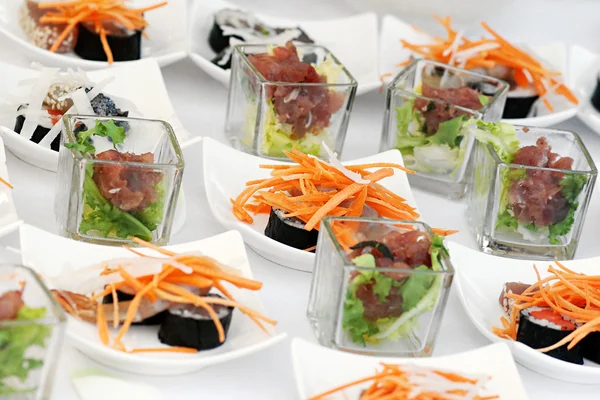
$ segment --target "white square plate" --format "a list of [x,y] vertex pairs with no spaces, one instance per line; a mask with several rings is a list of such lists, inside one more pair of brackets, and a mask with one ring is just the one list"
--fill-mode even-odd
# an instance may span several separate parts
[[[534,371],[552,378],[575,383],[598,384],[600,380],[600,366],[586,360],[583,366],[562,361],[541,353],[532,348],[521,343],[500,338],[491,331],[491,326],[501,326],[500,319],[504,314],[498,300],[504,283],[509,282],[533,283],[537,281],[532,265],[536,264],[542,278],[549,275],[546,271],[547,267],[552,262],[544,261],[519,260],[493,256],[459,245],[453,242],[448,242],[452,262],[456,270],[456,287],[464,310],[478,330],[491,341],[508,343],[517,362]],[[600,262],[600,257],[590,259],[567,261],[563,262],[565,266],[577,272],[588,274],[598,275],[598,266]]]
[[[236,198],[245,187],[247,181],[269,177],[270,171],[259,167],[260,164],[287,164],[254,156],[234,149],[209,138],[204,138],[203,144],[204,182],[210,209],[217,220],[228,229],[234,229],[239,230],[246,243],[264,257],[278,264],[291,268],[308,272],[312,271],[315,258],[315,254],[288,246],[274,240],[264,235],[269,216],[264,214],[253,216],[254,224],[249,224],[239,221],[232,212],[231,198]],[[405,172],[396,170],[394,175],[381,181],[381,184],[406,200],[408,204],[417,207]],[[402,156],[398,150],[391,150],[368,157],[348,162],[349,165],[366,163],[387,162],[403,165]]]
[[[496,344],[471,351],[448,356],[425,358],[380,358],[346,353],[315,345],[299,339],[294,339],[292,343],[292,353],[295,375],[300,399],[304,400],[352,381],[372,375],[382,362],[393,364],[410,364],[472,374],[483,374],[491,377],[484,395],[497,395],[499,399],[514,400],[524,400],[528,399],[509,349],[505,344]],[[368,387],[369,383],[350,388],[344,391],[346,396],[340,392],[338,396],[330,396],[327,400],[358,399],[361,391]]]
[[[110,77],[114,77],[113,81],[101,91],[109,96],[113,95],[126,100],[134,105],[136,109],[130,112],[130,117],[136,117],[165,120],[171,124],[176,134],[181,147],[185,148],[199,141],[201,137],[194,137],[185,129],[175,113],[170,101],[160,68],[155,59],[148,59],[123,64],[119,66],[92,71],[88,73],[89,78],[96,83]],[[37,144],[25,138],[13,131],[15,123],[13,116],[8,117],[1,112],[0,119],[0,134],[4,139],[9,150],[22,160],[40,168],[56,172],[58,165],[58,153],[48,148]],[[29,89],[19,86],[19,82],[25,79],[38,77],[38,71],[0,62],[0,70],[4,76],[0,83],[0,99],[12,103],[11,96],[26,94]]]
[[[171,64],[185,58],[187,49],[186,2],[182,0],[171,1],[165,6],[144,14],[150,26],[146,29],[149,39],[143,39],[142,46],[142,59],[154,57],[161,67]],[[73,53],[65,54],[54,53],[36,46],[28,41],[19,23],[19,13],[24,1],[18,0],[0,0],[0,36],[17,51],[26,55],[31,61],[37,61],[49,66],[58,67],[80,67],[87,70],[111,66],[106,62],[87,60],[81,58]],[[127,3],[133,8],[142,7],[158,3],[158,0],[134,0]],[[114,66],[130,63],[131,62],[114,62]]]
[[[258,18],[268,24],[279,27],[294,26],[299,26],[319,45],[326,47],[339,59],[358,82],[357,94],[363,94],[381,86],[379,73],[377,52],[378,44],[378,21],[375,13],[366,13],[344,18],[336,19],[308,21],[296,21],[289,19],[279,18],[257,13],[252,13]],[[190,28],[190,57],[194,63],[214,79],[228,87],[230,78],[230,70],[224,70],[211,62],[215,55],[208,43],[209,34],[213,24],[213,14],[219,10],[226,8],[241,8],[221,0],[203,0],[201,1],[191,1],[188,24]]]
[[[0,183],[0,237],[2,237],[17,229],[22,223],[17,214],[12,194],[13,189],[11,189],[2,183]],[[10,183],[10,178],[6,164],[6,155],[3,142],[0,138],[0,177]]]
[[[226,343],[217,348],[192,354],[170,354],[166,353],[128,354],[106,347],[100,342],[95,325],[69,317],[67,329],[68,343],[101,364],[127,372],[150,375],[177,375],[191,372],[212,365],[230,360],[259,351],[284,339],[286,335],[271,329],[270,337],[262,331],[246,316],[235,310]],[[113,258],[136,257],[124,248],[94,245],[76,241],[54,235],[28,225],[22,225],[20,231],[21,250],[24,265],[29,266],[49,278]],[[175,252],[198,252],[216,259],[220,262],[240,271],[243,277],[253,278],[242,239],[239,233],[232,231],[198,241],[167,247]],[[132,328],[125,338],[126,347],[163,347],[157,338],[157,327],[136,326]],[[267,314],[258,292],[243,290],[231,287],[232,295],[241,303],[256,310],[260,313]]]
[[[380,70],[382,74],[393,74],[384,79],[386,85],[403,69],[397,65],[409,59],[412,52],[402,46],[400,39],[413,43],[423,44],[431,42],[430,36],[426,33],[418,31],[411,25],[391,15],[387,15],[383,17],[380,39]],[[554,69],[563,73],[565,82],[572,89],[581,71],[576,67],[581,60],[568,54],[566,43],[554,43],[546,45],[526,46],[537,58],[544,61]],[[540,115],[536,117],[504,120],[508,122],[517,125],[545,127],[557,124],[576,115],[578,107],[567,101],[561,96],[553,96],[556,111],[551,113],[543,107],[540,108]]]

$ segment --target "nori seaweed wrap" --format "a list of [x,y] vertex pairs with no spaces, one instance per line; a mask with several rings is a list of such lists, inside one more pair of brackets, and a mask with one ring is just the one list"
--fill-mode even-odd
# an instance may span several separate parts
[[[575,330],[576,326],[571,321],[567,320],[551,309],[539,307],[531,307],[521,311],[516,340],[534,349],[539,349],[551,346],[563,339]],[[567,344],[545,353],[547,355],[568,362],[581,365],[583,364],[583,346],[579,343],[570,350],[567,349]],[[554,314],[550,320],[545,316],[550,314]]]
[[[131,324],[135,325],[148,326],[153,326],[162,324],[169,311],[164,311],[151,317],[145,319],[139,322],[134,322]],[[134,296],[117,290],[117,298],[119,302],[125,301],[129,301],[133,300]],[[102,302],[104,304],[113,304],[113,300],[112,293],[108,295],[103,297]]]
[[581,342],[583,349],[583,357],[600,365],[600,332],[596,331],[588,334]]
[[286,214],[283,210],[272,207],[268,223],[265,229],[265,235],[279,242],[298,249],[303,250],[316,246],[319,232],[315,229],[307,232],[304,228],[305,224],[300,220],[296,218],[286,218],[282,215]]
[[591,103],[594,108],[598,111],[600,112],[600,76],[597,77],[596,85],[595,89],[591,98]]
[[[114,61],[126,61],[139,60],[141,56],[142,30],[130,31],[123,27],[119,27],[115,25],[107,27],[108,31],[107,40],[113,56]],[[79,56],[84,59],[96,61],[107,61],[108,59],[101,42],[100,35],[93,31],[87,23],[80,24],[78,39],[74,51]]]
[[[208,350],[221,346],[218,333],[215,325],[208,313],[204,308],[195,306],[191,304],[182,304],[169,309],[164,321],[161,325],[158,336],[161,343],[171,346],[177,346],[193,348],[200,350]],[[231,322],[234,308],[217,304],[211,304],[223,327],[226,339]],[[207,296],[224,298],[217,294],[208,294]]]

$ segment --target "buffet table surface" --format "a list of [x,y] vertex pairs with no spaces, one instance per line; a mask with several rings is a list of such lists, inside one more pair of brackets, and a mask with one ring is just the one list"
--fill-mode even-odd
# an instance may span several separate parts
[[[127,374],[101,367],[116,376],[152,384],[160,388],[166,398],[189,399],[296,399],[297,395],[290,351],[290,338],[297,337],[316,342],[306,317],[306,311],[311,275],[274,264],[247,248],[254,276],[265,283],[261,295],[269,315],[279,321],[278,330],[288,333],[288,339],[263,351],[188,375],[173,377],[146,377]],[[600,3],[580,0],[565,2],[550,0],[520,3],[514,20],[506,9],[496,18],[486,19],[513,40],[529,40],[535,44],[561,40],[582,45],[600,54],[600,44],[593,39],[599,36],[600,26],[593,24],[600,12]],[[193,135],[206,136],[225,142],[223,131],[227,90],[202,72],[187,59],[162,70],[174,108],[185,126]],[[55,174],[30,166],[7,152],[11,182],[15,185],[14,197],[19,216],[27,223],[52,232],[56,230],[53,214]],[[201,239],[223,232],[224,228],[212,217],[207,204],[202,175],[202,143],[185,149],[186,163],[184,185],[187,207],[187,215],[184,227],[171,238],[173,244]],[[378,151],[384,101],[383,94],[375,91],[356,99],[343,156],[345,160],[373,154]],[[434,355],[446,355],[478,348],[490,344],[474,327],[463,310],[456,295],[452,293],[449,299]],[[416,199],[424,220],[435,226],[461,230],[450,239],[475,249],[475,241],[466,223],[464,201],[451,201],[414,189]],[[564,398],[597,399],[600,386],[578,385],[547,378],[518,365],[524,385],[532,400]],[[73,370],[100,366],[71,347],[67,339],[58,365],[53,400],[73,400],[77,398],[70,379]],[[600,194],[594,192],[576,258],[599,256],[596,221],[600,220]],[[596,161],[600,165],[600,137],[575,118],[556,126],[579,133]],[[342,0],[330,1],[321,2],[324,12],[332,15],[349,13]],[[29,62],[21,55],[3,48],[5,44],[0,40],[1,59],[27,66]],[[18,233],[0,239],[0,245],[18,248]],[[19,260],[17,256],[5,250],[0,254],[2,262]],[[269,1],[249,1],[244,6],[273,4]],[[285,13],[281,5],[275,6],[274,13]],[[543,5],[545,12],[537,13],[534,7]],[[413,21],[425,20],[425,16],[417,17]],[[297,6],[299,12],[307,10]]]

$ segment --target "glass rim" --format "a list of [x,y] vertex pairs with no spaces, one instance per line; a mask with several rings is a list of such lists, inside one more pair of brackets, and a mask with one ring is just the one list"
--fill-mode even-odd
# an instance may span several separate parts
[[[343,269],[347,269],[366,271],[373,271],[372,267],[360,267],[351,263],[348,257],[348,253],[344,251],[331,227],[333,221],[343,221],[371,223],[385,225],[408,225],[419,226],[423,228],[422,232],[425,232],[431,239],[435,234],[429,225],[421,221],[414,221],[387,219],[380,218],[358,217],[333,217],[329,216],[323,218],[321,222],[321,230],[323,227],[332,240],[337,254],[344,259]],[[413,269],[389,268],[377,267],[377,272],[405,272],[409,274],[453,275],[455,271],[449,256],[446,252],[441,252],[443,270],[439,271],[430,270],[417,271]]]
[[238,53],[243,61],[250,69],[262,85],[273,86],[286,86],[309,87],[340,87],[353,88],[357,87],[358,83],[351,73],[347,69],[345,66],[330,50],[323,46],[314,44],[294,44],[298,49],[309,48],[321,49],[325,52],[327,56],[331,57],[337,65],[341,66],[343,72],[350,81],[347,83],[298,83],[267,80],[250,61],[244,49],[251,48],[265,48],[271,45],[259,44],[240,44],[233,46],[234,51]]
[[115,165],[123,165],[140,168],[179,169],[183,169],[185,165],[182,150],[180,146],[171,124],[166,121],[158,119],[152,119],[125,117],[104,117],[92,115],[78,114],[67,114],[62,117],[66,135],[65,140],[69,139],[69,143],[75,143],[76,139],[72,129],[71,121],[77,119],[92,119],[104,121],[111,120],[116,121],[149,123],[162,125],[166,132],[174,152],[177,162],[175,163],[145,163],[141,162],[102,160],[91,158],[74,149],[69,149],[73,155],[77,160],[100,164]]
[[[420,58],[414,60],[397,74],[389,84],[387,89],[393,92],[400,92],[412,94],[416,97],[432,101],[436,100],[401,88],[395,87],[402,78],[406,78],[406,75],[416,68],[421,64],[431,64],[445,69],[446,70],[451,70],[466,75],[476,77],[483,81],[492,82],[496,83],[498,89],[494,95],[490,99],[488,103],[478,110],[475,110],[462,107],[460,109],[483,114],[489,110],[501,96],[508,93],[510,86],[508,82],[483,74],[436,61]],[[444,104],[451,104],[456,107],[460,107],[451,103],[440,100]]]
[[3,263],[0,266],[0,270],[6,267],[13,268],[17,270],[22,270],[27,274],[32,277],[38,287],[49,301],[52,308],[52,315],[47,315],[41,318],[28,320],[12,320],[0,321],[0,328],[4,328],[24,326],[35,325],[54,325],[63,323],[67,321],[67,317],[65,311],[54,296],[36,271],[30,267],[21,264]]
[[507,163],[501,160],[495,148],[491,144],[487,144],[487,147],[497,167],[502,166],[515,169],[525,169],[554,172],[558,172],[566,174],[587,175],[597,175],[598,171],[594,162],[589,152],[578,134],[572,131],[550,128],[536,127],[532,127],[521,125],[512,125],[516,130],[520,130],[524,132],[523,128],[528,129],[527,133],[532,130],[541,131],[551,133],[553,132],[563,134],[566,136],[571,136],[574,138],[575,142],[586,160],[589,170],[572,170],[544,167],[528,166],[519,164]]

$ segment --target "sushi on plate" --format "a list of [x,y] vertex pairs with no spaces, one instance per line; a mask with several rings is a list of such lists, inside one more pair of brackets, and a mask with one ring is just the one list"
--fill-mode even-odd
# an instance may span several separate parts
[[129,111],[121,109],[116,103],[127,103],[103,92],[103,88],[111,81],[94,82],[90,80],[85,72],[81,70],[76,71],[70,70],[63,72],[53,68],[41,68],[37,79],[24,81],[20,84],[31,88],[29,94],[22,98],[4,105],[2,114],[10,115],[14,120],[14,131],[27,139],[58,152],[63,127],[62,118],[65,114],[95,115],[103,117],[125,117],[129,116]]
[[[399,65],[408,65],[413,57],[424,58],[463,68],[506,81],[511,84],[503,114],[504,119],[526,118],[549,114],[556,110],[579,105],[579,100],[563,81],[562,74],[553,66],[523,49],[512,44],[501,36],[486,23],[480,22],[483,28],[489,36],[478,39],[467,38],[451,27],[451,17],[437,18],[447,32],[447,38],[432,37],[419,43],[412,43],[406,40],[401,40],[403,47],[412,52],[413,56]],[[483,86],[481,90],[485,93]]]
[[329,216],[358,216],[388,218],[401,218],[405,220],[416,220],[419,216],[415,209],[399,196],[381,186],[377,182],[394,174],[395,170],[413,172],[400,165],[387,163],[377,163],[362,165],[344,166],[333,152],[323,143],[322,145],[330,155],[329,163],[307,155],[295,149],[286,155],[295,163],[286,165],[262,165],[263,168],[271,171],[271,178],[249,182],[247,186],[233,201],[232,211],[235,217],[244,223],[254,223],[251,214],[269,214],[269,221],[264,232],[266,236],[286,245],[302,250],[314,251],[322,218]]
[[556,261],[556,266],[548,266],[549,276],[531,285],[520,282],[508,282],[504,284],[499,302],[505,314],[501,319],[501,327],[493,327],[493,332],[499,337],[517,341],[557,359],[574,364],[582,365],[586,359],[596,362],[600,361],[600,344],[598,335],[600,328],[600,312],[594,304],[598,303],[598,296],[595,289],[590,289],[599,277],[575,273]]
[[260,43],[271,44],[283,44],[289,41],[300,43],[314,43],[312,39],[299,27],[295,27],[279,28],[270,26],[262,22],[253,15],[244,11],[233,9],[222,9],[215,13],[213,24],[208,38],[208,42],[211,48],[216,54],[212,62],[223,69],[231,69],[232,46],[243,43],[254,44]]
[[[103,344],[117,351],[136,352],[159,352],[194,353],[215,348],[224,344],[236,309],[250,318],[259,326],[265,330],[264,324],[275,325],[275,321],[236,301],[226,287],[231,284],[242,290],[259,291],[263,283],[239,275],[229,267],[205,255],[191,253],[177,254],[154,246],[146,242],[137,242],[156,252],[157,257],[144,255],[134,258],[113,259],[70,273],[52,278],[53,293],[66,311],[75,318],[97,325],[99,337]],[[132,348],[126,345],[129,335],[135,336],[135,329],[155,329],[157,341],[166,346],[152,348]],[[152,326],[138,327],[135,323]]]
[[73,52],[80,57],[87,60],[112,62],[136,60],[141,58],[142,37],[148,24],[143,14],[166,5],[166,1],[150,6],[139,8],[133,8],[126,5],[123,1],[87,0],[79,0],[60,3],[55,1],[43,0],[25,0],[21,9],[20,24],[29,41],[41,48],[52,52],[63,53]]

